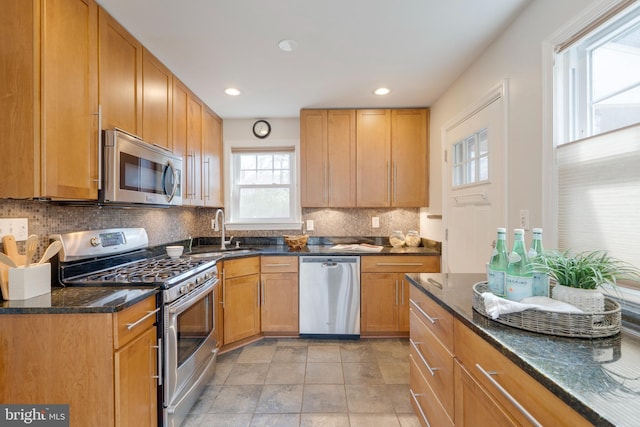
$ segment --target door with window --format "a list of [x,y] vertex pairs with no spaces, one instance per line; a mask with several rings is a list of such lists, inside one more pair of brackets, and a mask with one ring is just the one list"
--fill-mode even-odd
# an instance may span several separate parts
[[491,244],[495,240],[496,228],[507,226],[506,201],[506,176],[507,178],[504,107],[505,85],[500,85],[477,104],[470,106],[467,113],[461,114],[459,119],[453,120],[443,130],[445,157],[444,224],[446,233],[443,245],[443,271],[452,273],[479,272],[485,271],[485,265],[491,254]]

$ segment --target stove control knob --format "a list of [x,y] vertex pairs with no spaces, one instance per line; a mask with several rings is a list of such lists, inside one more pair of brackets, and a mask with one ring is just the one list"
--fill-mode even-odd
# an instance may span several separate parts
[[179,292],[180,294],[184,294],[188,292],[188,288],[187,285],[182,285],[181,287],[180,285]]
[[101,241],[99,237],[95,236],[91,238],[90,241],[91,246],[95,247],[101,245]]
[[200,276],[196,278],[196,284],[200,284],[204,282],[205,278],[206,277]]
[[191,291],[195,288],[195,284],[192,282],[190,283],[188,283],[187,286],[189,291]]

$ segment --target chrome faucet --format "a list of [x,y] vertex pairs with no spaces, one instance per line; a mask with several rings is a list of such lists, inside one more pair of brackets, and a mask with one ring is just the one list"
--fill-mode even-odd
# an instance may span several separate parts
[[[232,236],[227,242],[225,239],[225,219],[224,212],[221,208],[216,211],[214,222],[219,225],[218,226],[221,232],[221,242],[220,249],[222,250],[226,250],[226,244],[230,244],[234,237]],[[220,216],[222,217],[222,221],[220,223],[219,219],[219,215]]]

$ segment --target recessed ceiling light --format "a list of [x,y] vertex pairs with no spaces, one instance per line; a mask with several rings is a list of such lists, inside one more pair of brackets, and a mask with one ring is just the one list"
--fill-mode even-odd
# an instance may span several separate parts
[[278,47],[283,51],[287,52],[291,52],[295,50],[298,46],[298,43],[294,40],[289,39],[285,39],[278,42]]
[[390,93],[390,90],[387,88],[382,87],[377,89],[374,92],[374,94],[382,96],[382,95],[386,95]]
[[240,95],[241,92],[238,89],[234,88],[228,88],[224,90],[227,95],[233,96],[237,96]]

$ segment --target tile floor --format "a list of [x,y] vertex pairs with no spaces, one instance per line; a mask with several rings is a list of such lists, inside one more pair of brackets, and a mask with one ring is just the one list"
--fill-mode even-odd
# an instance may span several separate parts
[[355,341],[288,339],[266,339],[219,356],[215,376],[194,406],[183,427],[289,426],[338,427],[367,427],[420,426],[412,410],[409,393],[409,345],[407,339],[363,339]]

